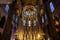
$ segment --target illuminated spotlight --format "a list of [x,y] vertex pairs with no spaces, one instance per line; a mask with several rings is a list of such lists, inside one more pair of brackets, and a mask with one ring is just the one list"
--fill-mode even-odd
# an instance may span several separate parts
[[38,39],[42,37],[41,36],[39,33],[37,36]]
[[59,22],[57,21],[56,20],[55,25],[59,25]]
[[43,33],[38,33],[37,35],[37,39],[43,39],[45,34]]

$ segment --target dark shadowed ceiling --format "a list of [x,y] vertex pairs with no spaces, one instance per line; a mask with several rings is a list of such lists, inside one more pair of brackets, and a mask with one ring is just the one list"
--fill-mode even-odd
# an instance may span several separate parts
[[12,2],[12,0],[0,0],[0,4],[7,4],[8,2],[8,4]]
[[[24,3],[22,4],[38,4],[36,3],[40,1],[40,4],[42,0],[20,0]],[[13,3],[11,2],[15,0],[13,0],[0,0],[0,4],[2,4]],[[43,0],[44,2],[48,0]]]

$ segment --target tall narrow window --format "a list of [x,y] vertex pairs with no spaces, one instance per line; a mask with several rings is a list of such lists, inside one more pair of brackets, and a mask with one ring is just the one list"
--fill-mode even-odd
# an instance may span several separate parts
[[44,17],[45,15],[45,21],[47,18],[47,16],[45,12]]
[[42,15],[42,23],[44,23],[44,17]]
[[7,4],[6,3],[5,9],[8,14],[9,9],[9,5]]
[[52,2],[50,2],[50,9],[52,13],[54,10],[54,6]]

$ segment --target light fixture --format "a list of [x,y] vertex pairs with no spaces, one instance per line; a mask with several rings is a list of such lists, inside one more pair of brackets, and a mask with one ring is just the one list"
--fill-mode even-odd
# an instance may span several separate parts
[[37,36],[38,39],[42,37],[41,36],[39,33]]
[[38,33],[37,35],[37,39],[39,40],[42,39],[40,40],[44,39],[44,36],[42,32],[42,34]]
[[40,11],[40,15],[43,15],[44,14],[44,10],[43,7]]
[[55,25],[59,25],[59,22],[57,21],[56,20]]

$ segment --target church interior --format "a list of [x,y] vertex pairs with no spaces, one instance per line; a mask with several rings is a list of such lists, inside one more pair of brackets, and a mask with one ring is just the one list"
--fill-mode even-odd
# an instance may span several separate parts
[[0,0],[0,40],[60,40],[60,0]]

